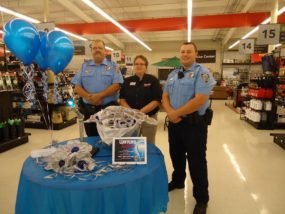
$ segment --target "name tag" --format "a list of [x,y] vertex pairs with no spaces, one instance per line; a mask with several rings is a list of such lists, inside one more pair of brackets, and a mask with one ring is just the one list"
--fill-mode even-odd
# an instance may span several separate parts
[[132,86],[135,86],[136,84],[136,82],[130,82],[131,87]]

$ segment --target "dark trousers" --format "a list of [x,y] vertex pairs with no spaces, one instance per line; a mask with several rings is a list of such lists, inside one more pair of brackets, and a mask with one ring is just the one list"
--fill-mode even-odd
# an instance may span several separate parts
[[[118,105],[117,102],[111,102],[105,105],[95,106],[96,105],[86,104],[82,101],[81,101],[79,105],[79,109],[80,111],[84,116],[84,120],[85,120],[89,119],[91,115],[92,115],[109,106],[114,105]],[[99,134],[97,128],[96,123],[84,123],[85,130],[86,134],[88,137],[95,136],[99,136]]]
[[176,124],[170,122],[168,127],[169,146],[170,154],[174,170],[172,174],[172,181],[177,184],[183,184],[186,177],[186,159],[187,159],[189,167],[190,174],[193,185],[193,195],[197,202],[208,202],[209,198],[208,189],[208,175],[207,170],[206,149],[208,127],[204,121],[200,122],[197,124],[189,124],[189,121],[183,120]]

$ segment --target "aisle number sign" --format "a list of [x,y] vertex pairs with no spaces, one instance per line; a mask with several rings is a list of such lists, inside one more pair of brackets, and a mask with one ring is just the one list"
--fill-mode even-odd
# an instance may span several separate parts
[[254,53],[254,39],[244,39],[240,41],[239,46],[239,53],[245,54],[249,54]]
[[121,50],[116,50],[112,52],[112,61],[116,61],[115,62],[121,61]]
[[259,25],[258,36],[257,43],[260,44],[270,44],[268,45],[278,44],[280,39],[280,24],[268,24],[264,25]]
[[133,60],[132,56],[125,56],[125,64],[128,65],[132,65],[133,64]]

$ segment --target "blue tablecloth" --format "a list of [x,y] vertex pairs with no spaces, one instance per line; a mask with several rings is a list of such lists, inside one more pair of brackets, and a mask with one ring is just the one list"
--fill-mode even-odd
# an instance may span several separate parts
[[[123,173],[117,171],[108,173],[94,180],[81,181],[76,178],[69,179],[59,174],[55,179],[45,179],[43,177],[52,173],[49,171],[45,171],[42,167],[37,165],[31,157],[27,158],[23,166],[21,173],[18,189],[16,205],[16,214],[90,214],[156,214],[162,212],[166,212],[168,200],[168,187],[167,189],[168,180],[163,156],[160,150],[152,144],[148,144],[147,151],[148,154],[147,165],[135,165],[132,170],[127,171]],[[100,151],[95,156],[96,161],[111,161],[111,149],[105,147],[98,143],[99,138],[91,137],[84,140],[94,146],[100,147]]]

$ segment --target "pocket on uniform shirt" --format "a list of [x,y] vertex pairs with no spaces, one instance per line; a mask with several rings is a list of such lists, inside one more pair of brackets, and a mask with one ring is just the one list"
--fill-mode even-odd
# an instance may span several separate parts
[[112,79],[113,75],[110,73],[105,72],[105,73],[102,74],[102,82],[106,84],[107,85],[111,85],[112,83]]
[[188,79],[183,79],[183,81],[181,81],[181,87],[182,91],[181,89],[183,95],[186,96],[188,96],[194,93],[194,78],[186,78]]

